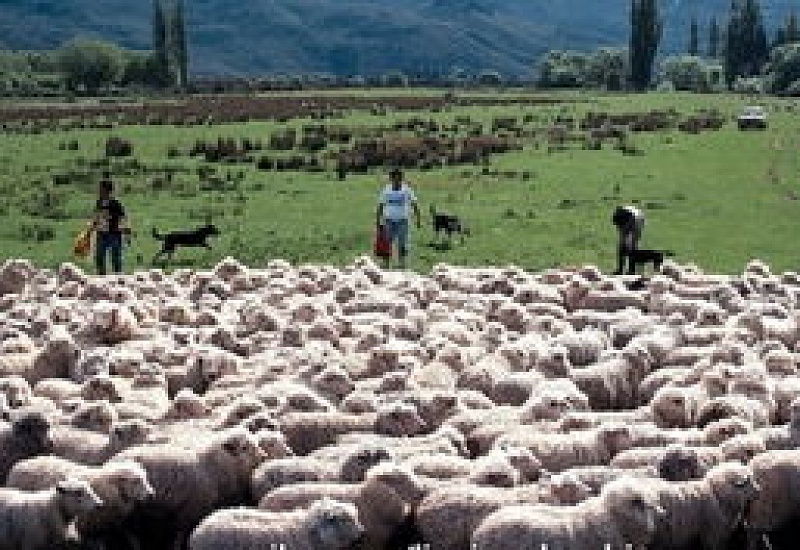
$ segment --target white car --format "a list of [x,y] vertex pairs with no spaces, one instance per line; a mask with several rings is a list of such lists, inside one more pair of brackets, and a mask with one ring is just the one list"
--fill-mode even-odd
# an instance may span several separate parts
[[742,114],[737,117],[738,126],[740,130],[753,129],[767,129],[767,117],[765,109],[760,106],[748,106],[743,110]]

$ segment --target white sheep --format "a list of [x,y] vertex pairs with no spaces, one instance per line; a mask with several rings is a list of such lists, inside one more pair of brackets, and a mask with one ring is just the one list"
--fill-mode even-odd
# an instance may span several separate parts
[[358,519],[358,513],[355,505],[326,500],[315,502],[309,509],[293,512],[278,512],[241,508],[220,509],[206,517],[191,534],[188,545],[189,550],[259,550],[269,548],[290,548],[294,550],[345,550],[362,537],[364,530]]
[[137,504],[144,501],[153,495],[153,490],[148,481],[146,473],[140,465],[132,462],[111,463],[100,467],[83,466],[54,456],[42,456],[21,461],[16,464],[9,474],[6,486],[27,491],[38,491],[53,488],[66,479],[73,478],[85,480],[97,496],[102,501],[102,505],[86,514],[78,514],[76,518],[76,528],[81,538],[96,536],[104,531],[117,528]]
[[69,528],[75,518],[97,509],[102,503],[86,481],[71,479],[58,482],[52,489],[33,492],[29,492],[8,488],[0,489],[0,549],[45,550],[67,544],[70,537]]
[[249,492],[252,473],[262,460],[264,455],[253,435],[243,430],[235,429],[220,434],[200,445],[197,450],[182,449],[167,444],[135,446],[114,456],[111,462],[134,461],[142,466],[155,493],[148,505],[171,514],[173,521],[168,525],[160,524],[152,525],[153,529],[170,529],[176,542],[182,540],[203,517],[221,505],[246,502]]
[[629,545],[635,548],[643,547],[650,543],[655,531],[656,522],[663,516],[664,511],[655,499],[642,494],[637,488],[637,481],[630,479],[622,479],[609,483],[603,490],[600,496],[591,498],[573,507],[557,508],[543,504],[534,505],[507,506],[486,517],[471,537],[472,547],[476,550],[539,550],[543,547],[553,550],[591,550],[602,544],[615,548],[623,548]]

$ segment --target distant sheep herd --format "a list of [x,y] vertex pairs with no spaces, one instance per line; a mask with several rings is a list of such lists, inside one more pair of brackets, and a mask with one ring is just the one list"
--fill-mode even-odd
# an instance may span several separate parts
[[392,549],[559,550],[793,548],[800,511],[800,274],[774,274],[764,262],[753,260],[739,276],[711,275],[670,261],[638,291],[623,277],[609,277],[593,266],[531,273],[515,267],[470,269],[438,264],[429,275],[384,271],[364,257],[345,267],[292,265],[279,259],[253,270],[228,257],[209,271],[150,271],[111,277],[92,277],[71,263],[50,271],[13,258],[0,265],[0,509],[0,550],[85,549],[296,550]]

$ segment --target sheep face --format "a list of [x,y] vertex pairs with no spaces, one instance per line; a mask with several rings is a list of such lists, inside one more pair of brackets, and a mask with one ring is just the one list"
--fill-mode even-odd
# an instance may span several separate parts
[[87,401],[100,401],[104,400],[109,402],[116,403],[121,402],[122,398],[119,393],[113,381],[108,377],[100,375],[101,376],[95,376],[86,381],[81,391],[81,397]]
[[31,451],[40,450],[40,452],[46,452],[51,448],[50,429],[50,423],[43,413],[36,411],[27,411],[14,420],[12,424],[12,428],[14,436],[24,443],[24,446]]
[[657,425],[662,428],[689,428],[693,426],[695,417],[695,408],[694,404],[683,388],[667,387],[663,387],[657,392],[652,401],[651,406]]
[[394,456],[385,448],[378,445],[371,445],[360,448],[343,462],[341,469],[341,480],[350,483],[354,483],[362,481],[369,470],[376,465],[382,462],[392,460]]
[[76,479],[68,479],[59,482],[55,487],[56,497],[60,503],[60,509],[67,518],[71,518],[90,513],[100,507],[104,503],[94,492],[87,481]]
[[725,509],[736,511],[740,514],[744,512],[749,504],[759,496],[759,487],[754,478],[752,470],[747,466],[733,462],[728,462],[715,467],[707,474],[706,478],[715,497]]
[[585,500],[591,496],[592,492],[590,487],[585,484],[578,478],[569,474],[557,474],[546,480],[543,484],[547,491],[549,498],[546,500],[551,500],[553,504],[564,505],[575,505]]
[[24,378],[16,376],[0,378],[0,394],[4,394],[7,400],[9,407],[16,408],[27,405],[30,401],[32,394],[30,386]]
[[148,439],[151,433],[151,427],[145,421],[138,419],[116,422],[110,429],[109,438],[109,443],[111,447],[120,450],[129,448],[136,445],[145,443]]
[[112,478],[117,489],[119,496],[122,500],[131,504],[144,501],[153,496],[156,493],[148,481],[146,471],[139,465],[133,462],[122,462],[115,465],[114,472]]
[[611,482],[605,488],[602,495],[609,515],[626,540],[635,547],[647,545],[655,533],[657,524],[665,514],[665,510],[659,505],[654,494],[649,494],[635,480],[626,478]]
[[598,429],[598,439],[611,456],[614,456],[620,452],[631,448],[633,442],[633,438],[629,427],[622,425],[617,426],[611,425],[605,425]]
[[376,432],[382,435],[387,435],[395,437],[412,436],[419,434],[424,429],[426,425],[414,406],[406,403],[398,403],[379,411],[376,423]]
[[86,404],[75,412],[71,419],[71,424],[76,427],[107,433],[116,419],[116,411],[108,402],[104,401]]
[[739,435],[750,433],[753,429],[751,424],[743,420],[736,418],[728,418],[709,423],[703,430],[705,441],[707,445],[719,445],[725,441]]
[[269,460],[294,456],[294,451],[286,444],[285,437],[280,431],[267,430],[263,431],[258,430],[256,434],[259,446]]
[[236,471],[249,474],[264,460],[265,454],[261,449],[253,435],[243,430],[234,430],[221,439],[219,444],[219,448],[226,457],[234,462],[239,467]]
[[312,540],[317,544],[313,546],[322,549],[348,548],[363,537],[365,531],[358,518],[357,508],[353,505],[325,499],[314,504],[309,511],[308,524]]
[[657,464],[657,469],[659,477],[665,480],[673,482],[682,482],[702,478],[704,474],[697,451],[681,446],[669,447]]

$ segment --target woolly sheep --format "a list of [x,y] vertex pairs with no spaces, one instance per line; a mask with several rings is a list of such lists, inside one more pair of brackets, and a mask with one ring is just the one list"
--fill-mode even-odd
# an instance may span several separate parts
[[6,478],[13,465],[20,460],[48,453],[52,450],[51,429],[51,424],[48,418],[40,411],[28,409],[15,414],[11,422],[4,422],[0,423],[0,469],[0,483],[5,483]]
[[632,443],[631,431],[627,426],[604,425],[594,430],[574,432],[566,434],[532,432],[528,430],[513,431],[497,439],[497,445],[510,445],[528,448],[541,463],[544,469],[551,472],[559,472],[572,467],[608,464],[617,453],[630,447]]
[[291,458],[280,458],[266,461],[255,469],[251,477],[250,486],[250,493],[252,502],[258,502],[268,493],[282,486],[305,482],[333,481],[339,478],[335,465],[320,459],[308,457],[293,457]]
[[364,547],[377,550],[384,548],[406,520],[406,504],[392,489],[374,478],[358,483],[301,483],[279,488],[267,494],[258,504],[259,509],[275,512],[284,512],[309,508],[314,502],[328,498],[335,501],[351,503],[356,506],[359,520],[364,529],[364,538],[359,541]]
[[543,546],[552,550],[589,550],[597,547],[598,543],[608,545],[612,548],[622,548],[628,545],[638,548],[647,545],[654,534],[656,522],[664,515],[664,511],[655,499],[639,492],[635,480],[622,479],[609,483],[600,494],[573,507],[556,508],[546,505],[507,506],[488,516],[475,531],[471,539],[472,547],[478,550],[540,550]]
[[751,548],[766,535],[795,526],[800,506],[800,450],[774,450],[756,456],[750,463],[756,483],[760,488],[759,494],[748,509],[746,518],[750,533],[748,538],[752,541]]
[[423,499],[416,511],[416,524],[420,531],[424,541],[440,550],[455,550],[469,547],[470,537],[482,520],[494,511],[510,505],[539,502],[540,490],[534,485],[509,488],[483,487],[460,483],[435,489]]
[[220,434],[207,441],[196,450],[182,449],[167,445],[144,445],[130,448],[114,456],[110,462],[133,461],[142,466],[155,493],[147,507],[162,510],[174,519],[169,525],[157,524],[153,528],[170,528],[176,541],[180,541],[206,515],[218,507],[231,503],[244,502],[249,492],[252,473],[263,459],[263,454],[254,437],[243,429],[235,429]]
[[343,550],[349,548],[363,536],[364,530],[358,519],[358,511],[354,505],[328,500],[316,501],[309,509],[295,512],[271,512],[242,508],[234,508],[219,510],[206,517],[191,535],[188,546],[189,550],[255,550],[285,547],[294,550]]
[[8,488],[0,489],[0,549],[7,550],[17,549],[24,550],[45,550],[64,545],[68,542],[70,525],[76,517],[96,510],[102,503],[86,481],[71,479],[58,482],[52,489],[33,492],[29,492]]
[[641,491],[657,499],[667,513],[659,523],[651,547],[655,549],[688,549],[700,547],[710,550],[720,550],[724,549],[747,509],[758,495],[760,487],[750,468],[738,463],[728,462],[712,468],[703,479],[684,482],[675,482],[655,480],[640,485]]
[[153,495],[153,490],[148,481],[146,473],[138,464],[131,462],[112,463],[101,467],[83,466],[54,456],[44,456],[25,460],[17,463],[8,476],[7,487],[30,491],[46,490],[69,478],[75,478],[87,481],[92,489],[102,502],[101,506],[87,514],[79,514],[76,519],[76,528],[81,537],[91,537],[99,532],[117,527],[139,502],[144,501]]
[[376,414],[350,415],[339,413],[289,413],[280,418],[280,428],[286,437],[288,445],[299,455],[305,455],[312,451],[333,443],[339,435],[354,432],[369,432],[398,437],[416,435],[425,425],[413,406],[401,402],[382,406]]

